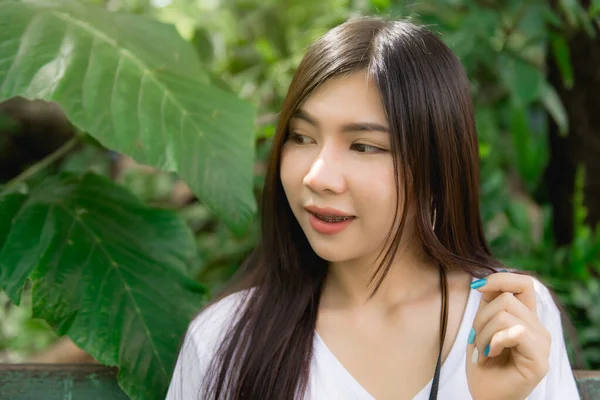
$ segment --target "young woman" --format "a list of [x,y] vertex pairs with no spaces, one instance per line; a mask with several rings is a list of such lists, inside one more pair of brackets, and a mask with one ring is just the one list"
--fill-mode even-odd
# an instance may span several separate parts
[[408,22],[359,17],[334,28],[311,46],[293,78],[281,112],[264,187],[261,242],[228,290],[211,303],[189,324],[167,396],[167,400],[216,399],[287,400],[379,399],[572,400],[580,399],[565,350],[559,312],[547,288],[530,276],[508,272],[491,255],[483,233],[479,207],[477,136],[467,77],[457,57],[430,31]]

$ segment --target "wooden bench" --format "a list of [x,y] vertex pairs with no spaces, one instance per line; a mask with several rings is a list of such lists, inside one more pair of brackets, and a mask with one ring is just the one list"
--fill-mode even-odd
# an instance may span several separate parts
[[0,364],[0,400],[62,400],[66,399],[75,400],[129,400],[128,396],[121,390],[116,380],[117,369],[108,367],[98,364]]
[[[66,399],[75,400],[128,400],[128,398],[118,385],[116,378],[117,369],[95,364],[0,364],[0,400],[62,400]],[[600,371],[576,371],[575,375],[581,389],[587,396],[588,400],[600,400]]]

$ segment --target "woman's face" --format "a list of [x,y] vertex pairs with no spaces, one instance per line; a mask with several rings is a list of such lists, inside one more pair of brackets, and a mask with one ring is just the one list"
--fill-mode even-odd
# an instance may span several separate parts
[[291,208],[313,249],[321,258],[334,262],[377,256],[392,227],[397,199],[393,166],[387,120],[377,87],[362,71],[348,76],[331,78],[316,89],[290,121],[288,138],[284,144],[281,156],[281,180]]

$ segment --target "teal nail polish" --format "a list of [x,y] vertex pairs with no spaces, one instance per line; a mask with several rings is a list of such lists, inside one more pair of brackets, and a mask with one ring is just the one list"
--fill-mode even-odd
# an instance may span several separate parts
[[473,344],[475,340],[476,334],[476,333],[474,329],[475,328],[471,328],[471,330],[468,337],[468,344]]
[[477,289],[483,286],[487,283],[487,278],[482,278],[471,283],[471,285],[470,285],[472,289]]
[[488,357],[487,356],[489,355],[490,349],[490,345],[488,344],[484,351],[484,356]]
[[500,269],[496,272],[511,272],[509,270],[505,269]]

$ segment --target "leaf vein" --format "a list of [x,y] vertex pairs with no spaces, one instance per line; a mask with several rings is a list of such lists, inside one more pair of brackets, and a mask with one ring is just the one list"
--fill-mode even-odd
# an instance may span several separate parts
[[[128,295],[134,307],[146,333],[146,335],[151,345],[152,351],[155,356],[162,373],[168,378],[168,375],[165,367],[160,357],[152,336],[144,318],[143,317],[137,302],[128,287],[124,285]],[[119,265],[110,255],[106,248],[99,243],[97,243],[97,247],[105,254],[106,258],[110,261],[110,265],[117,274],[121,277],[121,281],[125,282],[118,269],[115,265]],[[72,213],[72,211],[65,207],[60,207],[62,208],[73,217],[73,219],[78,221],[81,226],[89,233],[93,241],[95,237],[94,233],[81,218],[77,219],[76,215]]]
[[0,86],[0,96],[1,96],[7,82],[11,81],[10,76],[13,72],[14,68],[18,65],[28,50],[28,39],[32,32],[33,27],[38,19],[38,14],[35,14],[28,23],[21,37],[20,42],[19,48],[15,57],[5,76],[4,82]]

